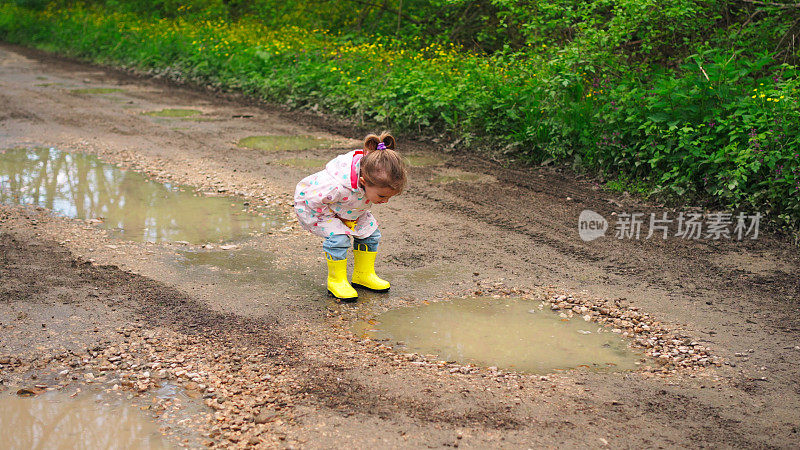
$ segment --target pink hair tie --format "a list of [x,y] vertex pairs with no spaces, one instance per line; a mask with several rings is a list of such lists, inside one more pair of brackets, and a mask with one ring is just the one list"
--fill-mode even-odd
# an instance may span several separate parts
[[378,150],[385,150],[387,148],[383,142],[382,142],[378,144],[377,149]]

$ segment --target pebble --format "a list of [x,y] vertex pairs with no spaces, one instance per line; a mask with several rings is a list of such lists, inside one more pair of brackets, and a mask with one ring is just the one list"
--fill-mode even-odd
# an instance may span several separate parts
[[272,412],[267,411],[259,413],[254,419],[255,424],[263,424],[268,423],[275,419],[277,416],[277,414]]

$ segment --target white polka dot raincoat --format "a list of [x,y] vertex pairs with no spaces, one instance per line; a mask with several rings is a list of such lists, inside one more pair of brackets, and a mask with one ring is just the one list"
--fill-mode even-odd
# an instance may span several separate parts
[[[331,160],[322,171],[310,175],[299,182],[294,195],[294,207],[300,224],[307,230],[318,236],[325,237],[338,234],[364,238],[369,237],[379,226],[369,209],[371,205],[363,189],[359,186],[358,179],[360,172],[360,160],[363,155],[363,150],[355,150]],[[343,223],[341,219],[357,221],[352,230]]]

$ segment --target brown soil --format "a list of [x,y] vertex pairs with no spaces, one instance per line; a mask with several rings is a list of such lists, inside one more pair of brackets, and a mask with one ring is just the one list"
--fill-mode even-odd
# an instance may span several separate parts
[[[577,234],[577,215],[586,208],[610,218],[612,212],[660,212],[665,209],[619,197],[553,169],[511,170],[475,156],[459,154],[440,167],[413,167],[407,192],[374,209],[384,235],[379,266],[394,285],[388,295],[364,295],[355,306],[340,305],[325,296],[323,260],[317,239],[296,226],[243,242],[241,247],[273,253],[279,275],[254,283],[190,271],[175,262],[184,245],[117,241],[82,221],[56,217],[40,209],[0,206],[0,375],[4,385],[21,385],[34,379],[61,386],[82,381],[55,375],[76,357],[85,359],[83,370],[119,371],[113,355],[131,353],[132,360],[181,364],[204,372],[202,384],[217,388],[202,399],[211,413],[197,423],[195,432],[210,445],[409,447],[471,446],[476,447],[799,447],[800,335],[800,255],[793,245],[763,232],[758,240],[602,239],[584,243]],[[325,116],[294,112],[69,60],[5,44],[0,47],[0,148],[48,145],[63,150],[98,154],[102,159],[216,194],[234,194],[280,207],[292,225],[289,203],[297,180],[314,169],[290,168],[275,161],[298,156],[327,159],[357,146],[365,131]],[[399,355],[379,343],[363,341],[348,330],[353,321],[396,306],[476,292],[504,295],[516,291],[548,300],[557,292],[648,312],[675,336],[699,342],[724,363],[717,367],[660,367],[628,373],[561,372],[544,377],[491,371]],[[338,148],[291,152],[260,152],[235,146],[242,137],[268,134],[301,134],[337,140]],[[203,120],[161,119],[140,114],[166,108],[198,109]],[[476,181],[432,182],[438,175],[463,171],[480,174]],[[403,150],[418,152],[438,150],[398,135]],[[123,91],[109,94],[75,94],[73,89],[117,88]],[[181,379],[174,366],[166,376]],[[144,380],[142,392],[156,383]]]

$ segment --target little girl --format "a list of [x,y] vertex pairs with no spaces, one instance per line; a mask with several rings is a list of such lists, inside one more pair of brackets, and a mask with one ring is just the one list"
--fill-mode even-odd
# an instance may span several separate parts
[[[395,139],[385,131],[380,137],[370,133],[365,139],[363,150],[356,150],[339,156],[327,163],[325,169],[301,180],[296,187],[294,205],[299,222],[306,230],[324,238],[323,246],[326,256],[328,269],[327,288],[330,294],[343,301],[355,301],[358,295],[353,286],[361,287],[378,292],[387,292],[391,284],[376,275],[374,267],[380,235],[377,221],[369,210],[373,203],[386,203],[392,197],[402,192],[406,182],[406,170],[404,162],[395,150]],[[346,257],[351,235],[354,239],[354,267],[351,285],[347,280],[347,264]]]

